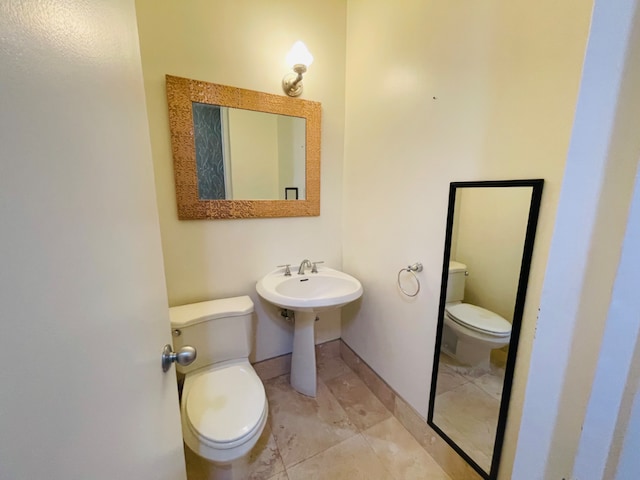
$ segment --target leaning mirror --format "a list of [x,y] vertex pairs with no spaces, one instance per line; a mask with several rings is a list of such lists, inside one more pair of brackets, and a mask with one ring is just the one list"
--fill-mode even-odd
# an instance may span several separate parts
[[450,187],[438,323],[428,419],[428,423],[485,479],[497,479],[518,343],[543,184],[541,179],[523,180],[450,183]]
[[275,95],[167,75],[166,80],[178,213],[180,219],[250,218],[262,217],[319,216],[320,202],[320,126],[321,107],[319,103],[300,99]]

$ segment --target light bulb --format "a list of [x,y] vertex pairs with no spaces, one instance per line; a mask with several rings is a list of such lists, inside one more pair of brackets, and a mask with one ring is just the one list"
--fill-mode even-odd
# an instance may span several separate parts
[[313,60],[313,56],[308,50],[305,44],[301,40],[294,43],[291,49],[288,53],[286,57],[287,64],[292,67],[299,64],[304,65],[308,67],[312,64]]

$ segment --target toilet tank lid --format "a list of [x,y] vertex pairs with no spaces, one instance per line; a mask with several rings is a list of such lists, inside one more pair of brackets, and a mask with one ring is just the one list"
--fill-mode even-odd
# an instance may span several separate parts
[[242,316],[253,312],[254,306],[249,296],[240,296],[238,297],[226,298],[172,307],[169,309],[170,313],[170,319],[172,328],[181,328],[217,318],[226,317]]
[[465,264],[455,261],[450,261],[449,264],[449,273],[461,272],[467,270],[467,266]]

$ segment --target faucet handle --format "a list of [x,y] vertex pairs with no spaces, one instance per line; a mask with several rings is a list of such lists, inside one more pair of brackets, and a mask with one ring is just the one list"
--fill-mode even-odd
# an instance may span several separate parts
[[312,268],[311,273],[318,273],[317,266],[318,264],[322,264],[325,262],[323,261],[318,261],[316,262],[312,262]]
[[291,276],[290,265],[292,264],[286,264],[284,265],[278,265],[277,268],[281,268],[284,267],[285,269],[284,275],[287,276]]

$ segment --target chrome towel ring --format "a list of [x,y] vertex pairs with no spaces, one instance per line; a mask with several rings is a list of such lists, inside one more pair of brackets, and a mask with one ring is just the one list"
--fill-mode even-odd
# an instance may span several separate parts
[[[398,286],[402,292],[404,294],[409,297],[413,297],[417,296],[420,291],[421,286],[418,276],[417,278],[416,272],[423,272],[423,265],[418,262],[412,265],[408,265],[406,268],[402,268],[399,270],[397,278]],[[410,293],[402,287],[401,276],[403,272],[407,272],[412,274],[415,280],[417,285],[417,289],[414,293]]]

